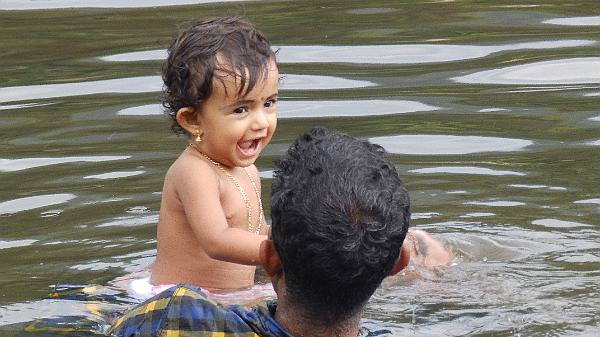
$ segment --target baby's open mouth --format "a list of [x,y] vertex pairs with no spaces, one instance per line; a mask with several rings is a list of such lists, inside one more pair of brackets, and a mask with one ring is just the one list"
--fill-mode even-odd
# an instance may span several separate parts
[[258,148],[259,142],[260,142],[260,138],[259,138],[251,140],[243,141],[238,142],[238,147],[242,153],[248,156],[251,156],[255,154]]

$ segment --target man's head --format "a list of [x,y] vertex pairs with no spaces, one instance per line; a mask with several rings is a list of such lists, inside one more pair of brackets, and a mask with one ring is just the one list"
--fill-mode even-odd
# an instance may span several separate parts
[[172,129],[177,133],[187,133],[177,121],[177,112],[183,108],[199,108],[210,96],[217,80],[225,87],[225,79],[234,78],[237,92],[227,94],[242,97],[253,90],[256,85],[264,81],[269,73],[269,69],[276,67],[275,56],[267,39],[253,24],[236,17],[224,17],[199,21],[180,33],[172,42],[168,50],[168,57],[163,66],[162,74],[164,85],[164,93],[163,104],[172,120]]
[[301,311],[323,322],[334,322],[346,319],[359,313],[375,290],[396,265],[404,238],[408,229],[410,215],[408,194],[403,185],[394,166],[384,158],[385,151],[380,146],[356,139],[348,135],[315,128],[300,137],[293,143],[285,156],[277,162],[271,193],[272,241],[282,266],[286,295],[289,301],[297,304]]

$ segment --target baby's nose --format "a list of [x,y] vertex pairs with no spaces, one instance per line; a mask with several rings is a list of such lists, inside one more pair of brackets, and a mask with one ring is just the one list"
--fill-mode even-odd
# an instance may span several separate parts
[[261,110],[256,111],[254,120],[253,121],[253,128],[257,130],[264,129],[268,127],[269,125],[269,120],[266,113],[263,109],[259,109]]

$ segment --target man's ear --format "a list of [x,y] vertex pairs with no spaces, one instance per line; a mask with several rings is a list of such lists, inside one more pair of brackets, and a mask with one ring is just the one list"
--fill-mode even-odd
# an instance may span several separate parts
[[[410,260],[410,250],[407,245],[403,244],[400,250],[400,254],[395,264],[392,268],[388,276],[392,276],[396,274],[405,268],[408,264]],[[406,240],[403,242],[406,243]]]
[[269,277],[272,277],[279,273],[281,273],[282,269],[279,256],[275,248],[272,240],[265,240],[261,242],[259,250],[259,257],[260,263]]
[[178,110],[176,114],[176,121],[187,133],[191,135],[198,136],[198,135],[202,136],[203,132],[201,128],[200,123],[197,117],[197,113],[193,107],[183,107]]

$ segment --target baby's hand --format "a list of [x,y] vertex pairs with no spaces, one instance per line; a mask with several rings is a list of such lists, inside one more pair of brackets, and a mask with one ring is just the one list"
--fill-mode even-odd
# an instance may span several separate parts
[[427,267],[432,268],[430,267],[444,266],[449,265],[454,255],[448,250],[436,239],[429,234],[422,230],[410,229],[403,244],[407,245],[410,250],[410,261],[417,266]]

